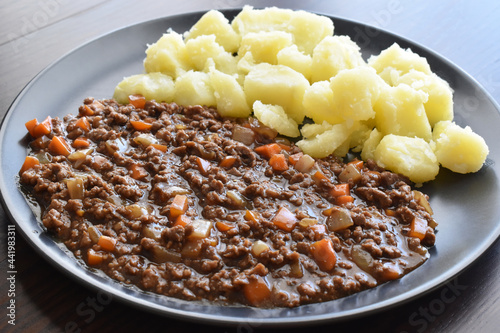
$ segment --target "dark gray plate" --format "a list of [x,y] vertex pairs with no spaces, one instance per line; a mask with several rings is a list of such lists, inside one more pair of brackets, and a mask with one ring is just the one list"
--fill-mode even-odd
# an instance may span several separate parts
[[[478,258],[500,235],[500,192],[497,176],[499,172],[500,142],[500,118],[499,107],[474,79],[442,57],[412,42],[392,34],[355,22],[333,18],[336,34],[349,35],[362,47],[364,56],[378,53],[395,42],[427,58],[433,70],[450,83],[454,91],[456,122],[461,125],[468,125],[485,139],[490,148],[490,155],[485,166],[476,174],[460,175],[442,170],[437,180],[425,185],[422,190],[430,195],[438,225],[437,244],[431,251],[431,258],[421,267],[403,278],[340,300],[288,309],[263,310],[244,307],[222,306],[188,302],[147,293],[118,283],[87,268],[45,234],[17,187],[16,177],[26,155],[25,122],[35,117],[42,119],[48,115],[59,116],[75,112],[85,97],[110,98],[117,83],[125,76],[142,72],[146,44],[155,42],[169,27],[181,33],[189,29],[204,13],[189,13],[134,25],[111,33],[82,46],[63,57],[35,77],[19,95],[5,116],[0,132],[0,188],[4,206],[11,219],[28,242],[51,263],[77,281],[112,294],[114,298],[149,311],[178,318],[222,324],[248,324],[252,326],[290,325],[318,323],[356,317],[391,307],[419,296],[444,284]],[[240,11],[230,10],[224,12],[229,20]]]

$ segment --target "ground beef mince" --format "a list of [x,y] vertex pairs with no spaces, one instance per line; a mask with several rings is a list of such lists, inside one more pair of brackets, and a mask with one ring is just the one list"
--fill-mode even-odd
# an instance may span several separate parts
[[422,264],[429,257],[426,247],[434,245],[436,225],[425,195],[412,189],[406,178],[378,168],[372,161],[342,161],[334,157],[316,160],[302,153],[295,145],[255,119],[223,119],[215,109],[198,106],[187,107],[135,99],[128,105],[120,105],[113,101],[87,98],[76,115],[68,115],[64,119],[50,118],[44,122],[48,130],[30,131],[35,137],[31,142],[29,154],[35,162],[20,173],[20,184],[41,206],[43,225],[89,266],[101,270],[114,279],[156,293],[188,300],[205,300],[226,304],[243,304],[261,307],[290,307],[340,298],[400,277]]

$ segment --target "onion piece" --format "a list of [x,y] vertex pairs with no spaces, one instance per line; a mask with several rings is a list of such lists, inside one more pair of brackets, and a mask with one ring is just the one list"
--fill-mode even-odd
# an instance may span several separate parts
[[359,245],[354,245],[351,250],[351,253],[352,259],[356,264],[359,267],[363,270],[369,273],[370,272],[373,265],[373,257]]
[[348,164],[345,168],[340,174],[338,179],[342,182],[347,182],[351,180],[355,182],[359,180],[362,176],[360,171],[352,164]]
[[354,223],[350,214],[348,210],[344,208],[339,207],[338,209],[332,209],[327,219],[326,223],[329,231],[333,231],[333,232],[345,229],[355,224]]
[[193,226],[193,232],[187,237],[190,239],[200,239],[207,238],[210,234],[213,224],[213,222],[201,219],[197,219],[192,221],[191,225]]
[[157,223],[150,223],[152,224],[145,225],[143,228],[143,233],[144,237],[150,238],[158,241],[159,240],[161,239],[161,234],[165,227]]
[[268,245],[264,242],[260,240],[256,240],[251,249],[252,254],[256,256],[260,256],[260,254],[268,250],[269,250],[269,245]]
[[433,211],[425,195],[421,192],[417,190],[414,190],[412,191],[415,201],[425,209],[425,211],[431,215],[433,215]]
[[255,138],[255,133],[252,129],[241,126],[236,125],[233,130],[232,139],[236,141],[238,141],[246,145],[249,145],[253,143]]
[[83,179],[79,177],[78,177],[66,180],[66,184],[68,189],[69,195],[71,199],[83,199],[84,197],[84,186]]
[[165,247],[158,245],[154,245],[152,249],[151,250],[153,256],[153,260],[158,263],[172,262],[177,263],[181,261],[181,254],[165,248]]
[[315,164],[315,160],[310,156],[306,154],[303,154],[298,160],[296,164],[295,163],[295,167],[299,172],[306,173],[310,172],[313,168]]
[[97,243],[99,240],[102,234],[99,229],[98,229],[94,226],[89,226],[87,230],[87,231],[92,242]]

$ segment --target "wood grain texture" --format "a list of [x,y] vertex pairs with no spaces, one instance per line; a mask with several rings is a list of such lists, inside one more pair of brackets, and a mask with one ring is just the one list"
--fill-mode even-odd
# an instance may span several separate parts
[[[124,26],[164,16],[201,10],[240,7],[248,3],[257,7],[274,6],[308,10],[351,19],[382,28],[403,36],[432,49],[454,62],[478,80],[496,101],[500,101],[500,3],[493,1],[428,1],[410,2],[394,0],[374,1],[307,0],[297,1],[243,1],[239,0],[147,1],[90,0],[83,2],[73,2],[66,0],[42,0],[38,2],[20,1],[1,1],[0,10],[3,18],[0,24],[0,117],[4,116],[9,106],[25,85],[41,70],[72,49],[99,36]],[[0,332],[152,332],[159,331],[182,332],[274,332],[245,324],[235,327],[221,327],[201,325],[171,319],[148,313],[110,299],[83,286],[54,269],[19,236],[16,243],[17,276],[16,285],[16,326],[9,325],[5,313],[8,304],[7,255],[5,243],[8,220],[4,211],[0,208],[0,312]],[[497,332],[500,322],[500,242],[497,240],[489,250],[463,272],[443,286],[417,299],[392,309],[356,320],[309,328],[319,332],[461,332]],[[305,328],[290,328],[287,332],[303,332]]]

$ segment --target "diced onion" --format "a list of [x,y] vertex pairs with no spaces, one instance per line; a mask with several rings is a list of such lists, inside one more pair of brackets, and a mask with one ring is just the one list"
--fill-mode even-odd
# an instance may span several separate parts
[[417,190],[412,190],[414,198],[418,204],[422,206],[426,211],[428,213],[431,215],[433,215],[433,211],[427,199],[423,193]]
[[90,240],[91,238],[92,242],[97,243],[99,240],[102,234],[95,226],[89,226],[87,230],[87,231],[89,234]]
[[367,272],[370,272],[373,264],[373,257],[359,245],[354,245],[352,248],[351,253],[352,259],[356,264],[356,265],[362,269]]
[[252,129],[241,126],[235,126],[233,131],[232,138],[232,139],[240,142],[246,145],[250,145],[254,142],[255,134],[255,133]]
[[347,182],[351,180],[355,182],[361,178],[362,176],[360,172],[354,165],[350,164],[351,165],[347,165],[345,169],[341,172],[339,176],[339,180],[342,182]]
[[354,224],[350,214],[348,210],[344,208],[340,208],[336,209],[333,209],[327,219],[327,224],[329,231],[337,231],[345,229],[353,225]]
[[310,156],[306,154],[305,154],[300,157],[295,165],[295,167],[299,172],[306,173],[310,172],[313,168],[315,164],[315,160]]
[[257,240],[253,245],[251,250],[252,254],[256,256],[260,256],[260,254],[268,250],[269,250],[269,246],[264,242],[260,240]]
[[76,178],[68,179],[66,182],[68,189],[69,195],[71,199],[83,199],[84,197],[84,188],[83,179],[78,177]]
[[190,239],[201,239],[205,238],[209,236],[212,228],[213,223],[209,221],[201,219],[197,219],[192,221],[193,231],[189,236]]

